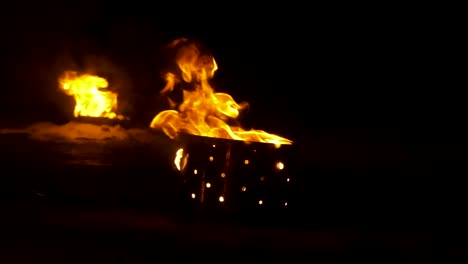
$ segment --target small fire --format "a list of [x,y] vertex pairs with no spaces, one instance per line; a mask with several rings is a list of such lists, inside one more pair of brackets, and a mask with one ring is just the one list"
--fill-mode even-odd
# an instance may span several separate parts
[[59,80],[60,87],[68,95],[74,96],[76,104],[74,111],[74,116],[77,117],[81,116],[84,117],[103,117],[111,119],[124,119],[124,116],[118,115],[114,112],[117,107],[117,94],[110,91],[103,91],[102,89],[108,88],[108,83],[106,79],[98,76],[87,74],[79,74],[73,71],[66,71]]
[[[212,56],[202,54],[196,45],[187,41],[186,39],[178,39],[171,44],[173,47],[182,44],[178,52],[176,59],[177,64],[181,72],[179,78],[177,73],[169,72],[166,76],[166,85],[161,92],[163,94],[173,91],[176,85],[183,81],[187,84],[190,84],[190,89],[183,89],[183,102],[178,106],[178,110],[169,110],[163,111],[156,115],[152,121],[149,127],[162,129],[170,138],[174,138],[181,132],[196,135],[209,137],[239,140],[249,142],[262,142],[274,144],[278,146],[284,144],[292,144],[291,140],[259,130],[245,130],[238,126],[229,126],[228,122],[236,119],[246,104],[238,104],[229,94],[223,93],[215,93],[209,81],[214,75],[218,67],[216,62]],[[169,100],[170,104],[175,107],[176,105],[173,101]]]
[[179,171],[181,170],[181,160],[183,156],[183,150],[182,148],[180,149],[176,152],[176,157],[174,161],[174,163]]

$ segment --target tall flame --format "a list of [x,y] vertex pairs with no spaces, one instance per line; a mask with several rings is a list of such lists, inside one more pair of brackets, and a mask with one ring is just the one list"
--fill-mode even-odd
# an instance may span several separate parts
[[[220,138],[239,140],[251,142],[261,142],[270,143],[278,145],[285,144],[292,144],[291,140],[259,130],[251,130],[247,131],[238,126],[231,126],[226,123],[230,120],[235,120],[238,116],[240,111],[247,104],[238,104],[229,94],[223,93],[215,93],[209,81],[214,75],[218,67],[217,63],[213,57],[202,54],[196,45],[192,43],[188,43],[186,39],[179,39],[172,43],[172,45],[183,44],[179,50],[176,59],[177,64],[181,72],[179,78],[176,73],[170,72],[166,75],[166,85],[161,92],[165,94],[174,90],[175,86],[182,81],[192,86],[190,90],[183,90],[183,102],[178,106],[178,110],[169,110],[163,111],[156,115],[152,121],[149,127],[162,129],[170,138],[174,138],[181,132],[202,136]],[[171,105],[175,105],[174,102],[170,101]]]
[[84,117],[103,117],[111,119],[124,119],[122,115],[117,115],[114,111],[117,107],[117,94],[110,91],[102,91],[108,88],[108,83],[106,79],[98,76],[87,74],[79,74],[73,71],[67,71],[59,78],[59,83],[61,88],[66,94],[74,97],[76,103],[74,111],[74,116],[77,117],[81,116]]

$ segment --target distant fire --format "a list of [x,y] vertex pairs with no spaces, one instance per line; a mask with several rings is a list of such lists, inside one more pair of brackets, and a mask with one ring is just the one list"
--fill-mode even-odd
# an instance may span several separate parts
[[60,87],[65,93],[74,97],[76,103],[74,111],[74,117],[102,117],[112,119],[124,119],[124,117],[115,113],[117,106],[117,94],[110,91],[105,91],[108,87],[108,83],[106,79],[101,77],[89,74],[79,74],[73,71],[66,71],[59,80]]
[[[184,82],[190,85],[190,90],[183,89],[183,102],[178,105],[178,110],[169,110],[163,111],[156,115],[152,121],[149,127],[162,129],[169,137],[174,138],[181,132],[195,135],[218,138],[231,139],[252,142],[260,142],[271,143],[277,145],[288,144],[292,144],[291,140],[260,130],[245,130],[238,126],[230,126],[227,122],[234,120],[239,116],[239,111],[244,108],[247,104],[238,104],[229,94],[223,93],[215,93],[209,82],[218,68],[217,64],[213,57],[208,55],[202,54],[196,45],[184,39],[179,39],[171,43],[172,47],[179,47],[176,59],[177,64],[181,72],[178,74],[174,72],[167,73],[166,78],[166,85],[161,93],[166,94],[174,90],[177,84]],[[176,103],[170,100],[171,106],[177,107]]]

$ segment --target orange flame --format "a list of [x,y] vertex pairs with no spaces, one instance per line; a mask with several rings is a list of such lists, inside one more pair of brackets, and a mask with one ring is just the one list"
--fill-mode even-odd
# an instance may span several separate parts
[[79,74],[73,71],[66,71],[59,80],[60,88],[68,95],[74,96],[76,104],[74,111],[74,116],[77,117],[81,116],[84,117],[103,117],[111,119],[124,119],[122,115],[117,115],[114,111],[117,107],[117,94],[109,91],[102,91],[102,89],[108,88],[108,83],[106,79],[98,76],[87,74]]
[[[181,132],[202,136],[220,138],[239,140],[249,142],[260,142],[271,143],[277,145],[288,144],[292,144],[291,140],[259,130],[251,130],[247,131],[237,126],[229,126],[226,122],[230,119],[236,119],[240,112],[247,104],[237,104],[230,95],[225,93],[215,93],[209,82],[218,68],[217,64],[213,57],[202,54],[196,45],[191,43],[187,43],[186,39],[180,39],[173,42],[173,45],[184,44],[179,50],[176,59],[177,64],[181,72],[181,79],[186,83],[193,85],[193,90],[183,90],[183,102],[179,105],[178,110],[169,110],[163,111],[156,115],[152,121],[149,127],[162,129],[170,138],[174,138]],[[164,94],[173,91],[176,85],[181,82],[176,73],[168,73],[166,76],[166,85],[161,92]],[[174,103],[170,101],[171,105]]]

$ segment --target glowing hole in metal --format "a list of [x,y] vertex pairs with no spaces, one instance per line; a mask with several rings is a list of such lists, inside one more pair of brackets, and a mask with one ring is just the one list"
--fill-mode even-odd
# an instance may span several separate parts
[[182,156],[183,158],[183,150],[182,148],[178,150],[177,149],[176,156],[176,157],[174,161],[175,164],[177,169],[180,171],[181,169],[181,165],[180,167]]
[[283,170],[284,168],[284,164],[281,162],[277,162],[276,164],[276,168],[279,170]]

